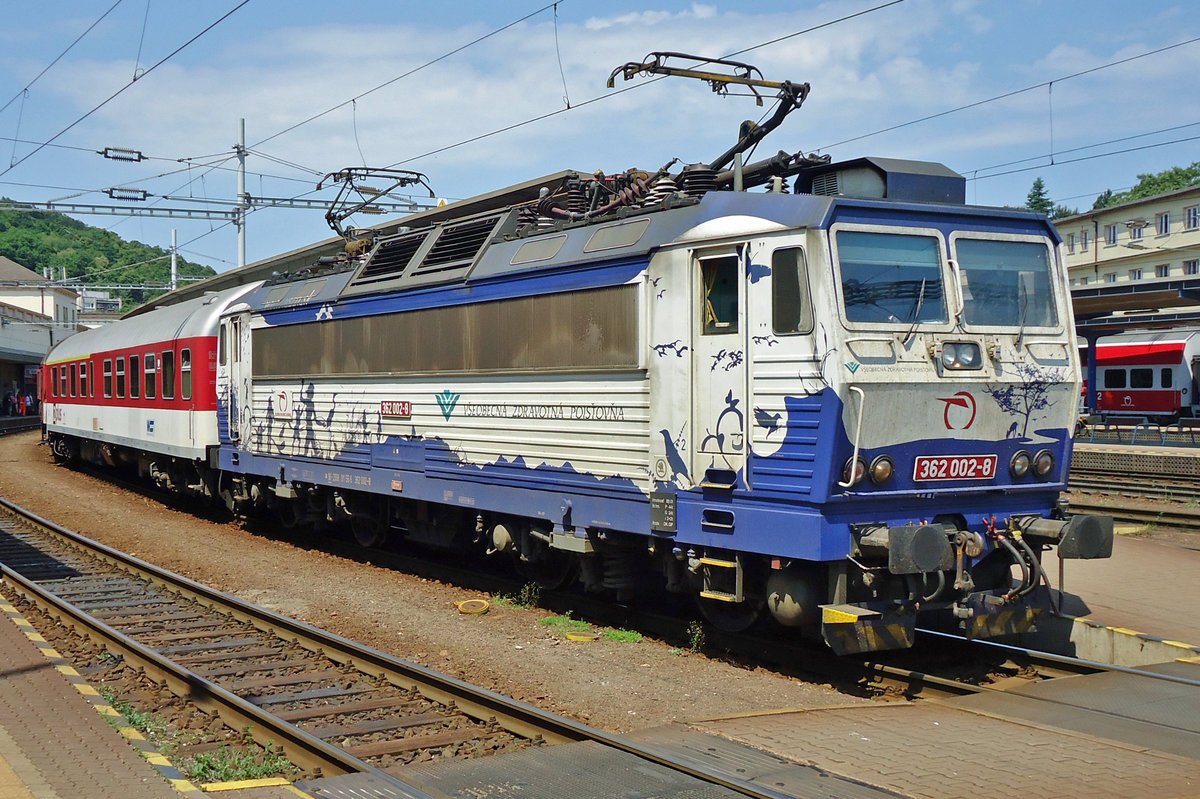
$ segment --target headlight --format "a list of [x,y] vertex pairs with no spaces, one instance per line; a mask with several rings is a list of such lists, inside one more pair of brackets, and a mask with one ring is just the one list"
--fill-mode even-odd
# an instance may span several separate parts
[[894,474],[894,463],[890,457],[885,455],[882,455],[875,458],[871,463],[869,472],[871,481],[876,485],[880,485],[890,480]]
[[842,476],[842,484],[848,484],[849,487],[853,487],[861,482],[867,471],[867,466],[864,460],[861,458],[852,458],[847,461],[843,469]]
[[1027,476],[1029,472],[1031,464],[1031,459],[1028,452],[1021,450],[1014,454],[1010,462],[1010,472],[1014,478],[1021,479]]
[[941,359],[942,368],[949,370],[976,370],[981,368],[982,362],[982,354],[979,345],[974,342],[944,342],[942,346]]
[[1045,479],[1053,472],[1055,462],[1053,454],[1048,450],[1041,450],[1033,457],[1033,471],[1038,478]]

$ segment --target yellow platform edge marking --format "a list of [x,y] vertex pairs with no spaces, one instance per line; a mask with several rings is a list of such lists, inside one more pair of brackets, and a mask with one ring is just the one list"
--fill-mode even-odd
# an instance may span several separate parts
[[266,787],[276,787],[291,786],[290,781],[284,778],[277,777],[214,783],[202,783],[199,788],[206,793]]
[[[68,679],[70,683],[80,694],[90,697],[100,697],[100,692],[90,684],[39,634],[17,608],[7,603],[0,603],[0,609],[38,648],[48,660],[61,662],[51,664]],[[198,787],[182,776],[181,772],[139,732],[130,726],[121,726],[116,728],[176,791],[181,793],[198,796],[201,792]],[[122,715],[110,705],[104,702],[95,702],[91,705],[100,715],[124,720]],[[310,796],[294,789],[299,796]]]

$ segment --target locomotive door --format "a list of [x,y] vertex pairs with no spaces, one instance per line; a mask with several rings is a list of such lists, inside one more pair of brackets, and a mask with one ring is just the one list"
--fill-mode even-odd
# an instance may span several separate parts
[[746,449],[747,339],[744,247],[728,248],[694,252],[692,269],[694,285],[692,369],[693,375],[693,480],[732,487],[745,463]]
[[230,439],[234,442],[248,441],[252,419],[250,376],[251,372],[250,329],[249,312],[230,317],[227,321],[226,333],[228,352],[228,394],[226,398],[227,419]]

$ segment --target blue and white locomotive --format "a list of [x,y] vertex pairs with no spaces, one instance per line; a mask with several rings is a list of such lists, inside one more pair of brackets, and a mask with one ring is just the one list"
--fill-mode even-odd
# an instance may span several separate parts
[[377,545],[390,536],[511,556],[524,572],[546,584],[582,583],[625,599],[652,583],[697,594],[708,617],[728,628],[746,626],[765,611],[786,626],[818,627],[839,652],[909,646],[918,609],[950,609],[975,636],[1008,633],[1029,626],[1043,547],[1057,544],[1063,557],[1105,557],[1111,553],[1111,519],[1065,515],[1058,496],[1065,486],[1080,375],[1068,292],[1054,228],[1039,214],[963,206],[964,179],[937,165],[881,159],[799,167],[795,195],[769,167],[746,170],[766,191],[727,190],[733,176],[697,165],[672,176],[562,174],[542,185],[539,199],[509,204],[503,194],[407,219],[406,230],[300,273],[277,276],[228,309],[222,321],[217,376],[221,472],[231,505],[270,507],[291,521],[313,513],[350,523],[362,544]]
[[[744,124],[739,144],[709,164],[612,175],[566,172],[406,218],[397,232],[348,231],[344,253],[206,301],[221,311],[215,334],[215,394],[189,412],[215,414],[216,441],[190,441],[199,459],[105,432],[107,417],[155,395],[106,384],[99,400],[96,377],[76,396],[77,369],[99,376],[88,355],[119,332],[124,347],[171,306],[78,338],[47,391],[48,436],[62,458],[100,452],[223,500],[238,513],[272,512],[288,523],[345,523],[367,547],[398,539],[509,557],[528,578],[553,587],[575,582],[623,601],[659,590],[693,593],[710,620],[724,628],[744,628],[763,616],[822,635],[840,653],[910,646],[919,611],[939,611],[975,637],[1027,630],[1047,592],[1039,557],[1051,545],[1066,559],[1110,556],[1112,519],[1065,514],[1064,491],[1081,377],[1069,296],[1056,231],[1041,214],[964,205],[965,179],[938,164],[870,158],[843,163],[784,153],[743,167],[741,157],[807,95],[808,85],[769,84],[780,89],[780,107],[767,125]],[[650,61],[625,66],[626,75],[660,69]],[[361,169],[333,176],[351,187]],[[164,362],[176,343],[155,341]]]

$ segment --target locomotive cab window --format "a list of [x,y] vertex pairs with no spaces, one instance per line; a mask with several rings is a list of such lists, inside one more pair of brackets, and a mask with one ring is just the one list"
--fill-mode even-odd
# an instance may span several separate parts
[[836,236],[845,317],[848,322],[910,325],[921,323],[945,323],[947,319],[941,265],[941,249],[937,238],[930,236],[841,230]]
[[174,399],[175,391],[175,353],[171,350],[167,350],[161,352],[161,367],[162,399],[167,400]]
[[129,397],[135,399],[139,397],[140,391],[141,375],[140,356],[129,356]]
[[221,324],[218,331],[218,364],[222,366],[226,365],[227,361],[227,324]]
[[145,380],[144,393],[146,399],[154,399],[156,394],[156,367],[155,354],[151,353],[146,353],[144,357]]
[[738,307],[739,271],[740,259],[735,255],[700,260],[703,297],[703,334],[717,334],[734,333],[738,331]]
[[807,274],[804,253],[801,248],[788,248],[775,251],[772,255],[772,325],[774,334],[785,335],[811,332],[813,328],[812,310],[809,296]]
[[990,240],[961,237],[954,240],[954,250],[959,263],[963,297],[963,321],[969,326],[1001,326],[1013,328],[1057,326],[1058,318],[1051,271],[1050,250],[1045,241]]

